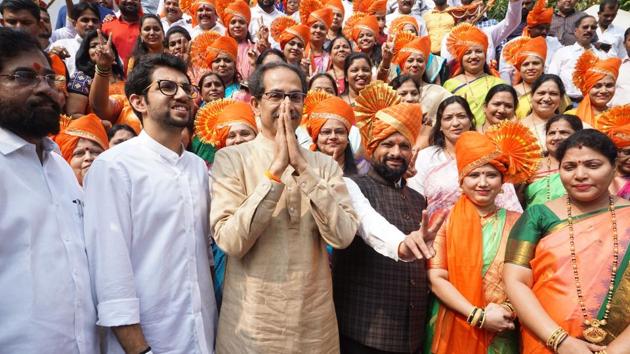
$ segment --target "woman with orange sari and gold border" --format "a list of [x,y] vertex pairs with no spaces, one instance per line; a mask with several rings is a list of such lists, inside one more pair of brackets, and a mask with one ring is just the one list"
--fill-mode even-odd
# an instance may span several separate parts
[[447,220],[442,226],[433,244],[436,254],[429,262],[428,275],[432,290],[439,301],[439,308],[433,326],[429,326],[429,335],[433,332],[431,353],[446,354],[515,354],[519,353],[518,334],[515,330],[514,314],[502,284],[502,274],[503,262],[509,231],[521,214],[496,207],[495,200],[504,182],[519,183],[525,181],[536,172],[542,152],[530,130],[516,122],[505,122],[499,124],[486,134],[478,132],[466,132],[461,135],[455,146],[460,185],[463,193],[454,206]]
[[557,152],[560,168],[560,177],[568,195],[527,209],[511,231],[507,247],[504,269],[504,282],[509,299],[515,308],[522,326],[523,352],[528,354],[545,353],[628,353],[630,348],[630,315],[630,270],[628,266],[630,235],[630,203],[609,193],[608,187],[614,177],[617,152],[612,140],[597,130],[587,129],[575,133],[562,143]]

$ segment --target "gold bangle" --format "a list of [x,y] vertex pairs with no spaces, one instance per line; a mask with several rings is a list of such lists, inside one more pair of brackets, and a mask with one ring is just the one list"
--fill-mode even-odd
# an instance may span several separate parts
[[282,183],[280,177],[276,176],[273,174],[268,170],[265,171],[265,176],[269,179],[278,183]]
[[478,308],[478,310],[475,314],[472,321],[471,326],[476,327],[478,324],[481,318],[483,311],[481,308]]
[[478,327],[481,329],[481,327],[482,329],[485,322],[486,317],[485,314],[485,310],[480,311],[482,312],[481,316],[481,320]]
[[467,321],[468,324],[471,324],[475,314],[478,309],[479,308],[475,307],[473,309],[468,316],[466,321]]
[[551,349],[553,349],[557,346],[559,346],[558,339],[562,337],[563,334],[569,335],[568,334],[562,327],[558,327],[558,328],[554,330],[550,336],[548,338],[546,342],[546,346]]
[[553,348],[554,352],[558,353],[557,352],[559,347],[566,338],[568,338],[568,333],[565,331],[558,336],[554,344]]

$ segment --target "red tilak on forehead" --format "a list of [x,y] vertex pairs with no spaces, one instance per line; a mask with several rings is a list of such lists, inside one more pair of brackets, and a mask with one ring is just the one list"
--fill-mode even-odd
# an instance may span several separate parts
[[43,67],[38,63],[33,63],[32,66],[36,71],[38,71]]

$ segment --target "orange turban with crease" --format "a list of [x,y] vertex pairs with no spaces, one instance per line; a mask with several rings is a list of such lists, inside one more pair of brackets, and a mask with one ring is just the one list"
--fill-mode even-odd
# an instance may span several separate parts
[[256,134],[258,131],[254,113],[250,105],[244,102],[231,99],[220,99],[204,105],[199,111],[195,120],[195,134],[201,142],[213,145],[216,149],[220,149],[226,146],[226,141],[232,126],[236,124],[244,124],[251,128]]
[[523,31],[523,36],[529,36],[529,32],[528,27],[534,27],[543,24],[551,24],[553,15],[553,8],[546,8],[546,0],[537,0],[531,11],[527,14],[527,25]]
[[228,5],[223,12],[222,22],[227,28],[231,20],[234,16],[242,17],[247,22],[245,23],[249,24],[251,20],[251,12],[250,8],[248,4],[242,0],[236,0]]
[[621,65],[621,59],[616,57],[605,59],[599,59],[591,50],[587,50],[578,58],[573,75],[573,82],[578,89],[582,92],[584,98],[579,104],[577,108],[576,115],[589,125],[593,126],[595,117],[592,107],[589,92],[598,82],[607,76],[611,76],[616,81],[619,73],[619,69]]
[[270,27],[271,37],[280,44],[280,48],[284,50],[285,45],[294,38],[297,38],[302,41],[305,47],[309,43],[310,37],[310,28],[302,24],[298,24],[293,18],[286,16],[275,18]]
[[468,23],[460,23],[453,28],[447,39],[447,48],[449,52],[457,61],[457,70],[453,73],[452,77],[461,72],[461,64],[464,54],[472,47],[476,45],[482,47],[485,55],[488,48],[488,39],[485,33],[475,26]]
[[353,12],[362,12],[366,13],[370,15],[378,15],[382,16],[386,15],[387,9],[387,0],[355,0],[352,2],[353,6]]
[[419,33],[419,27],[417,21],[413,16],[407,15],[400,15],[391,22],[390,31],[389,36],[395,36],[399,32],[404,31],[404,29],[407,25],[411,25],[415,29],[416,33]]
[[314,143],[309,148],[315,152],[317,139],[323,126],[328,120],[333,119],[341,122],[349,133],[351,128],[355,123],[355,118],[353,110],[349,104],[339,97],[333,96],[323,100],[316,105],[313,110],[308,116],[304,124],[308,133]]
[[354,42],[357,42],[361,31],[368,31],[374,34],[375,38],[379,34],[380,28],[376,16],[372,15],[367,15],[357,21],[352,28],[352,38]]
[[236,61],[238,53],[238,44],[235,39],[229,36],[221,36],[214,41],[208,49],[207,54],[207,62],[211,63],[215,61],[220,54],[225,54],[229,56],[232,60]]
[[508,43],[503,49],[503,53],[505,60],[516,68],[514,82],[517,83],[521,81],[520,72],[520,68],[527,57],[531,56],[535,56],[541,59],[544,65],[547,55],[547,44],[544,37],[540,36],[535,38],[523,37],[518,38]]
[[[536,142],[536,138],[527,127],[515,122],[506,122],[500,124],[486,135],[478,132],[466,132],[461,135],[455,146],[455,152],[460,181],[476,168],[490,164],[499,170],[505,180],[514,182],[527,180],[536,172],[542,151]],[[484,296],[484,289],[482,277],[483,261],[483,239],[481,218],[475,204],[463,193],[455,204],[448,219],[444,225],[446,233],[445,242],[447,251],[445,262],[450,265],[457,264],[457,267],[449,267],[449,280],[461,293],[469,301],[476,307],[485,308],[488,303]],[[482,329],[471,327],[461,315],[446,307],[440,306],[432,348],[432,353],[485,353],[494,335]],[[461,242],[461,235],[465,235],[466,242]],[[504,299],[494,299],[499,303]]]
[[345,16],[345,9],[341,1],[342,0],[328,0],[325,6],[332,9],[334,13],[335,12],[339,13],[343,16]]
[[[431,46],[431,42],[429,36],[424,36],[422,37],[416,37],[410,41],[406,43],[399,43],[401,44],[394,43],[395,48],[394,51],[396,53],[394,57],[393,62],[399,65],[402,70],[406,62],[410,55],[414,53],[421,54],[424,58],[426,63],[429,58]],[[405,32],[403,32],[398,36],[396,38],[397,40]]]
[[615,106],[597,116],[595,122],[594,127],[608,135],[618,149],[622,149],[630,147],[630,104],[625,104],[627,105]]
[[58,144],[62,155],[65,160],[70,163],[75,148],[81,138],[89,140],[96,143],[105,151],[109,145],[107,134],[100,118],[92,113],[70,121],[67,127],[54,137],[54,141]]

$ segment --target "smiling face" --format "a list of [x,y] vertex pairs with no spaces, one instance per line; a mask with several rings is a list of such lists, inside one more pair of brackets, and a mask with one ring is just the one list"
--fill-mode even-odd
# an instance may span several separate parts
[[510,92],[501,91],[496,93],[490,100],[484,108],[485,115],[490,125],[494,125],[499,123],[504,120],[511,120],[514,116],[515,108],[514,102],[514,98]]
[[539,77],[543,74],[544,70],[544,62],[541,58],[536,56],[530,55],[523,62],[520,69],[520,75],[524,82],[530,85]]
[[347,147],[349,142],[348,137],[348,131],[342,122],[335,119],[328,119],[321,129],[316,141],[317,149],[326,155],[333,156],[336,151],[343,150]]
[[401,14],[410,14],[414,3],[416,1],[412,0],[397,0],[398,5],[398,9]]
[[407,74],[411,76],[415,79],[421,81],[425,71],[426,67],[426,62],[423,54],[417,53],[412,53],[407,59],[404,64],[403,73]]
[[597,28],[597,24],[595,18],[591,17],[583,19],[580,23],[576,25],[575,32],[576,42],[585,47],[589,46],[596,33]]
[[471,127],[471,120],[468,116],[464,108],[458,103],[452,103],[444,109],[440,123],[440,130],[444,135],[445,139],[454,145],[463,132],[469,131]]
[[503,183],[501,174],[492,164],[486,164],[473,170],[462,179],[461,187],[464,194],[478,207],[485,208],[494,205],[495,200],[501,189]]
[[217,15],[215,9],[212,5],[208,4],[201,4],[198,9],[196,14],[199,25],[202,30],[209,30],[215,27],[217,18]]
[[83,179],[92,163],[98,155],[100,155],[104,150],[95,142],[81,137],[78,141],[76,146],[72,153],[70,161],[70,165],[74,172],[80,184],[82,184]]
[[304,49],[305,48],[304,44],[301,40],[296,37],[290,40],[284,47],[283,52],[288,62],[294,65],[299,65],[302,59],[303,59]]
[[342,66],[345,60],[351,52],[351,47],[349,42],[343,38],[338,38],[332,42],[331,51],[331,55],[333,62],[340,66]]
[[162,28],[161,23],[154,18],[146,18],[143,22],[141,28],[141,33],[140,33],[142,41],[152,50],[158,50],[162,48],[164,39],[164,33]]
[[95,37],[90,41],[88,49],[88,54],[91,61],[95,64],[98,57],[97,56],[97,50],[96,50],[99,45],[99,37]]
[[591,104],[595,107],[600,111],[606,110],[608,104],[613,97],[615,93],[615,81],[613,77],[608,75],[601,79],[589,90],[588,94],[591,100]]
[[213,72],[217,73],[221,78],[226,85],[230,84],[234,81],[236,70],[236,65],[234,60],[227,54],[221,53],[217,57],[212,63],[211,67]]
[[171,23],[175,22],[182,18],[183,13],[182,12],[179,6],[179,0],[165,0],[164,3],[164,9],[166,13],[166,17],[168,22]]
[[484,67],[485,61],[485,52],[482,46],[478,45],[473,45],[465,53],[462,58],[462,65],[464,72],[471,74],[477,74],[482,72]]
[[377,173],[387,180],[394,183],[400,180],[406,172],[410,162],[412,153],[412,144],[401,134],[396,132],[385,139],[378,144],[373,153],[371,160],[372,165]]
[[420,93],[418,88],[412,80],[407,80],[396,90],[397,94],[401,97],[402,102],[409,103],[420,103]]
[[547,119],[554,115],[560,106],[561,98],[560,90],[557,84],[552,80],[548,80],[538,87],[538,89],[532,94],[532,108],[534,113],[542,119]]
[[169,54],[176,56],[183,59],[187,52],[187,47],[189,42],[187,38],[181,33],[174,32],[169,36],[167,46],[168,44],[167,50]]
[[219,77],[215,75],[209,75],[204,78],[200,88],[201,92],[201,96],[206,103],[214,101],[219,99],[224,98],[224,94],[225,88]]
[[630,177],[630,147],[627,147],[622,149],[618,149],[617,165],[617,169],[620,175],[626,177]]
[[352,62],[348,68],[347,77],[349,88],[353,91],[358,94],[358,92],[371,82],[372,73],[371,72],[371,68],[368,61],[363,58],[358,58]]
[[256,136],[256,132],[248,125],[240,123],[235,123],[230,126],[230,130],[227,137],[226,142],[226,146],[237,145],[249,141],[253,140]]
[[551,124],[551,125],[546,133],[546,148],[549,153],[554,157],[559,145],[570,136],[576,132],[567,121],[563,119],[561,119]]
[[94,13],[89,9],[82,12],[77,20],[73,22],[77,33],[81,38],[85,38],[86,32],[94,30],[99,29],[101,24],[98,15]]
[[324,23],[320,21],[318,21],[314,23],[311,26],[310,38],[311,42],[322,43],[326,40],[327,29]]
[[585,203],[596,200],[606,193],[614,176],[615,168],[604,155],[595,150],[585,146],[569,148],[566,152],[560,164],[560,178],[568,194],[573,199]]
[[247,24],[246,20],[242,17],[238,16],[233,16],[229,23],[228,30],[230,35],[239,42],[244,40],[247,36],[248,31]]
[[362,52],[370,52],[374,47],[376,43],[376,39],[374,34],[370,31],[366,30],[361,30],[358,37],[357,44],[359,48]]

